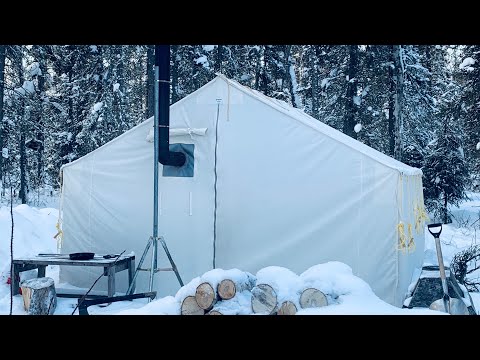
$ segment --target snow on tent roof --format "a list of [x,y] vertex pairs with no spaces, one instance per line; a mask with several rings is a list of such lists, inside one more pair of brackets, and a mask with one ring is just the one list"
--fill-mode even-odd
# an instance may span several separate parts
[[307,114],[301,110],[290,105],[283,101],[266,96],[260,92],[244,86],[233,80],[226,78],[224,75],[217,73],[217,77],[225,81],[239,90],[255,98],[298,121],[314,129],[339,142],[344,144],[357,151],[391,168],[396,169],[401,173],[407,175],[420,175],[423,173],[420,169],[412,167],[399,161],[372,148],[329,126]]

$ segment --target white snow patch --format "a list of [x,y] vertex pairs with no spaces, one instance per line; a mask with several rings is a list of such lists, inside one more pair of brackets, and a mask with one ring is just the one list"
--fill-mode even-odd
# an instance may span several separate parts
[[90,45],[90,50],[93,54],[94,53],[98,52],[97,47],[96,45]]
[[362,125],[359,123],[357,123],[354,127],[354,131],[357,133],[361,131],[362,129]]
[[120,86],[120,85],[119,83],[115,83],[114,85],[113,83],[113,92],[115,92],[119,90]]
[[479,141],[476,145],[476,150],[480,150],[480,143]]
[[202,46],[203,50],[205,50],[207,52],[213,51],[215,49],[216,45],[204,45]]
[[302,279],[292,271],[287,268],[278,266],[269,266],[258,271],[256,275],[257,280],[256,284],[268,284],[273,288],[277,295],[277,302],[280,304],[285,301],[292,301],[298,309],[300,309],[299,300],[299,296],[304,287]]
[[9,157],[9,153],[8,148],[2,148],[2,156],[3,158],[7,158]]
[[28,66],[27,71],[29,72],[30,76],[41,76],[42,74],[40,67],[38,62],[34,62]]
[[97,102],[99,103],[95,103],[92,110],[92,114],[93,114],[101,110],[103,106],[103,102]]
[[359,96],[353,96],[353,102],[358,106],[362,105],[361,104],[361,97]]
[[32,94],[35,92],[34,84],[33,81],[29,81],[27,79],[24,83],[22,87],[27,93]]
[[326,88],[324,89],[328,88],[328,87],[330,83],[330,79],[328,78],[324,78],[323,80],[322,78],[321,85],[320,84],[321,88]]
[[469,71],[473,71],[474,69],[471,65],[475,64],[476,60],[470,57],[466,57],[459,66],[460,69],[463,69]]
[[197,65],[199,65],[200,64],[206,68],[209,68],[209,63],[207,57],[204,55],[203,55],[194,60]]
[[370,105],[367,109],[368,111],[372,111],[372,107]]

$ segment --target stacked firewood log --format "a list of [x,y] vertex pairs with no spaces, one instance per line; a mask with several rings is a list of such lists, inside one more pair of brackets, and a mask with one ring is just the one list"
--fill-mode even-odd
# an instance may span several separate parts
[[[239,315],[248,314],[271,315],[295,315],[299,309],[327,306],[328,302],[326,295],[318,289],[304,285],[299,277],[288,269],[279,267],[269,267],[258,272],[256,276],[236,269],[227,270],[215,269],[196,279],[195,286],[190,286],[188,291],[182,291],[179,300],[181,304],[180,309],[181,315]],[[272,273],[277,276],[267,276]]]

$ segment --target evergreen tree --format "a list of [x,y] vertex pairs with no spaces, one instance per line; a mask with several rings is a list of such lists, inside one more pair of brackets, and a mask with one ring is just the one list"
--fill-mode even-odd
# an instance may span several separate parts
[[460,201],[466,198],[465,192],[468,186],[468,171],[463,149],[463,144],[461,132],[459,126],[461,122],[461,115],[460,107],[449,103],[441,104],[440,113],[440,117],[442,121],[442,128],[436,130],[436,137],[428,146],[423,169],[424,177],[424,191],[427,208],[437,216],[441,217],[442,223],[450,223],[451,220],[448,214],[448,205],[458,205]]

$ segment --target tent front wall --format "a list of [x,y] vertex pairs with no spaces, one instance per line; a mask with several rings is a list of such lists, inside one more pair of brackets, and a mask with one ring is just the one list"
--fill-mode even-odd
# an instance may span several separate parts
[[[135,254],[137,265],[153,231],[153,142],[146,140],[153,127],[154,120],[150,119],[95,151],[63,168],[63,253],[90,251],[101,254],[126,252]],[[194,126],[208,128],[205,137],[193,134],[172,137],[170,143],[194,144],[194,177],[163,177],[163,166],[159,165],[159,200],[158,235],[163,237],[185,283],[212,268],[213,238],[213,173],[213,160],[214,148],[213,137],[209,136],[215,119],[217,104],[198,104],[194,97],[180,103],[171,110],[171,127],[188,128],[193,122]],[[101,273],[98,269],[65,266],[60,269],[61,280],[83,288],[89,288]],[[155,275],[154,288],[160,296],[175,294],[180,286],[174,272],[160,272]],[[148,291],[148,272],[142,272],[138,274],[136,292]],[[125,292],[128,286],[127,271],[117,273],[117,291]],[[158,267],[170,267],[167,257],[159,243]],[[107,284],[105,276],[93,289],[105,290]],[[152,250],[150,248],[143,267],[150,268]]]

